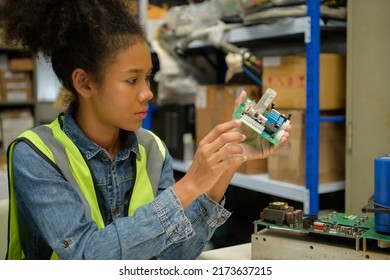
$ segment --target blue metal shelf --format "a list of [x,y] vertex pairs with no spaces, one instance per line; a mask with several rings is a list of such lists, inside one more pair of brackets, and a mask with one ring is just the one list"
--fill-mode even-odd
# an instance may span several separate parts
[[308,199],[304,210],[305,214],[318,214],[319,210],[319,148],[320,122],[345,122],[345,116],[320,116],[320,90],[319,86],[320,82],[319,78],[320,76],[320,29],[321,25],[320,16],[320,0],[307,0],[307,11],[308,29],[305,33],[306,53],[306,71],[307,75],[306,92],[306,140],[306,194]]
[[344,122],[346,121],[346,117],[344,116],[323,116],[321,117],[320,118],[320,122]]
[[319,23],[320,19],[320,1],[316,0],[307,0],[307,14],[309,22],[308,26],[309,30],[305,33],[306,53],[306,105],[306,171],[306,188],[308,199],[308,204],[304,211],[307,214],[318,214],[319,208],[319,195],[318,191],[319,179],[319,135],[320,115],[319,92],[319,76],[320,36],[320,27]]

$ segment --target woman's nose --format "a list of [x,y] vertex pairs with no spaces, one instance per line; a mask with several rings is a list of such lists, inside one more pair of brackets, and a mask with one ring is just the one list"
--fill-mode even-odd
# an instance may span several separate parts
[[151,100],[153,97],[153,92],[152,92],[148,83],[147,81],[145,84],[145,86],[143,86],[141,91],[139,95],[140,101],[149,100]]

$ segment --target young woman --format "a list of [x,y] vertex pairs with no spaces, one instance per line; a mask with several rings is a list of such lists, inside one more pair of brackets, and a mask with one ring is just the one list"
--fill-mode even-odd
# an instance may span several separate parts
[[[247,136],[240,132],[240,121],[231,121],[216,126],[200,143],[192,164],[185,176],[176,183],[173,178],[172,159],[161,140],[151,132],[141,128],[142,120],[146,117],[149,101],[153,95],[149,87],[149,78],[153,67],[149,48],[142,29],[134,21],[122,0],[89,0],[53,1],[9,0],[3,2],[1,20],[9,42],[20,42],[36,53],[40,52],[51,61],[52,66],[63,86],[73,96],[65,112],[49,124],[27,131],[11,144],[8,151],[10,194],[10,215],[8,259],[153,259],[194,259],[199,255],[217,227],[223,224],[231,214],[223,207],[225,191],[234,173],[244,161],[266,157],[277,149],[266,141],[253,135]],[[244,92],[235,103],[240,104],[246,96]],[[283,141],[289,136],[286,131]]]

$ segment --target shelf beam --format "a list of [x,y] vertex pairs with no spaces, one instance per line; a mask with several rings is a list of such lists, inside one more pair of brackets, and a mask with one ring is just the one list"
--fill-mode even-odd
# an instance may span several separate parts
[[[268,174],[257,174],[249,175],[241,173],[235,173],[230,183],[232,185],[250,190],[275,196],[289,199],[303,203],[304,207],[308,206],[307,203],[306,190],[305,186],[269,179]],[[318,193],[321,194],[329,193],[344,190],[345,185],[344,181],[337,181],[335,182],[320,184],[318,187]],[[173,169],[182,173],[186,173],[191,163],[180,160],[174,159],[173,164]]]

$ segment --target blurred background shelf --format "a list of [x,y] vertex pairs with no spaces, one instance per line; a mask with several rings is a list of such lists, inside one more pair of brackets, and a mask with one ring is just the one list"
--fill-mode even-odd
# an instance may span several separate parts
[[[262,193],[268,194],[274,196],[289,199],[296,201],[301,202],[306,206],[309,201],[308,193],[304,185],[302,186],[280,181],[269,179],[268,174],[255,174],[247,175],[249,174],[236,173],[231,181],[231,185]],[[336,182],[319,184],[318,189],[318,194],[325,194],[344,190],[345,186],[345,181],[338,181]],[[190,162],[174,159],[173,164],[173,170],[186,173],[190,165]]]

